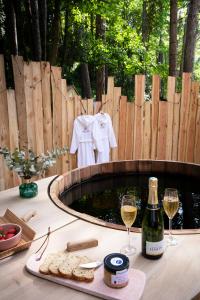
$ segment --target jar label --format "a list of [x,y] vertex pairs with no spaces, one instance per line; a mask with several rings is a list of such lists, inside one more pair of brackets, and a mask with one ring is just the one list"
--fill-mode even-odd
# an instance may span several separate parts
[[117,270],[116,275],[111,275],[111,284],[114,285],[120,285],[126,283],[128,280],[128,269],[124,269],[123,271],[118,271]]
[[164,239],[158,242],[152,242],[146,241],[146,254],[149,255],[158,255],[163,253],[164,251]]
[[123,262],[122,258],[118,257],[113,257],[115,258],[112,258],[110,262],[111,262],[111,264],[115,266],[119,266],[123,264]]

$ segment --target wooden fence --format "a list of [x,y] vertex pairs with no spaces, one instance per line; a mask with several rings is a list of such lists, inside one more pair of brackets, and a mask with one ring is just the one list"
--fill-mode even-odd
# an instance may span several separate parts
[[[52,66],[47,62],[24,62],[22,57],[18,56],[12,57],[15,90],[7,89],[6,85],[4,59],[1,55],[0,58],[0,146],[6,146],[13,150],[17,147],[24,148],[30,148],[38,154],[45,152],[55,147],[70,146],[73,127],[73,121],[79,114],[94,114],[101,110],[110,114],[118,144],[117,148],[112,150],[111,160],[151,159],[166,160],[175,160],[200,163],[200,111],[199,82],[192,82],[190,73],[183,74],[182,83],[182,92],[179,94],[175,92],[176,78],[168,77],[167,92],[167,101],[160,101],[160,79],[158,75],[154,75],[152,79],[152,96],[150,101],[145,101],[144,97],[145,89],[145,75],[135,75],[135,102],[127,102],[127,97],[121,95],[121,87],[114,87],[114,78],[109,76],[107,94],[103,96],[102,104],[91,99],[83,100],[78,96],[72,98],[68,97],[66,80],[61,78],[61,68]],[[6,167],[2,157],[0,157],[0,190],[19,184],[19,179],[11,172]],[[57,165],[49,171],[47,175],[59,174],[76,167],[76,155],[68,155],[58,160]]]

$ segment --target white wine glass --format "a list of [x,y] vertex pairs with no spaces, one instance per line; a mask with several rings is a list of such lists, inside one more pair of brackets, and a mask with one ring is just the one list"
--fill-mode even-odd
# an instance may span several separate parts
[[136,218],[137,212],[137,208],[135,198],[135,196],[131,194],[127,194],[122,197],[121,206],[121,216],[124,223],[126,227],[128,235],[128,244],[122,247],[121,252],[122,253],[128,256],[128,255],[132,255],[136,252],[136,248],[135,247],[131,245],[130,233],[130,229]]
[[171,188],[166,188],[165,190],[163,202],[163,207],[165,212],[169,219],[169,232],[168,239],[167,241],[168,245],[173,246],[177,245],[177,241],[175,237],[172,234],[172,220],[176,213],[177,213],[179,206],[179,200],[178,193],[177,189]]

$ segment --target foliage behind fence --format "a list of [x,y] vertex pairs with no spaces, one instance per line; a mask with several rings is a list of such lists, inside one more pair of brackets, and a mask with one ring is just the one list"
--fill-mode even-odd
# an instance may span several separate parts
[[[110,114],[118,143],[118,147],[112,150],[111,160],[153,159],[164,160],[175,160],[200,163],[200,113],[199,82],[192,82],[190,73],[183,74],[181,94],[175,92],[176,79],[168,76],[167,91],[167,101],[160,101],[160,79],[158,75],[153,75],[151,101],[144,101],[145,85],[145,75],[135,75],[135,102],[128,102],[127,97],[121,95],[121,87],[114,87],[114,78],[109,76],[107,94],[103,96],[102,102],[95,102],[91,99],[83,100],[78,96],[72,98],[67,95],[67,81],[61,78],[61,68],[52,66],[47,62],[24,62],[22,57],[18,56],[12,57],[15,90],[6,89],[4,58],[0,55],[0,147],[6,146],[13,150],[17,147],[26,149],[30,149],[39,154],[56,147],[70,146],[73,127],[73,121],[79,114],[94,114],[101,110]],[[2,158],[0,158],[0,190],[19,184],[19,179],[7,169]],[[76,155],[69,155],[59,159],[56,166],[47,175],[59,174],[76,167]]]

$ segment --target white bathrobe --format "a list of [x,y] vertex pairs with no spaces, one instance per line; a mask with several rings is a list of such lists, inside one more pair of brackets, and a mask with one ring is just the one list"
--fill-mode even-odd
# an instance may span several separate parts
[[100,163],[109,162],[110,160],[110,148],[114,148],[117,147],[116,139],[115,136],[113,128],[111,119],[108,113],[97,113],[95,116],[96,119],[98,123],[98,131],[100,132],[99,141],[102,145],[102,150],[101,152],[97,151],[97,161],[95,162]]
[[78,150],[78,167],[84,167],[90,165],[95,164],[95,160],[94,149],[95,147],[99,153],[103,150],[101,142],[99,139],[100,134],[98,124],[95,117],[91,115],[82,115],[77,117],[74,121],[72,140],[70,149],[70,153],[73,154]]

